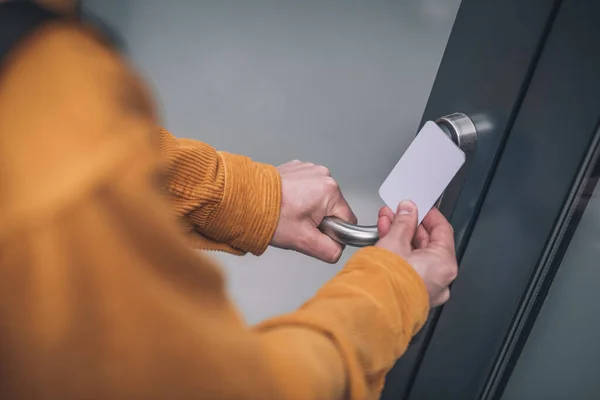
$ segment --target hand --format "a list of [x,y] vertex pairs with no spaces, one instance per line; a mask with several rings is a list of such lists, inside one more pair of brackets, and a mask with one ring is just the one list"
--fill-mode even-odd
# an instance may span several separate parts
[[343,247],[321,232],[318,227],[323,219],[328,216],[335,216],[351,223],[356,223],[357,219],[342,195],[338,185],[326,167],[298,161],[292,161],[278,167],[282,182],[282,202],[279,222],[271,244],[276,247],[294,250],[329,263],[334,263],[338,261],[343,251]]
[[389,207],[384,207],[379,211],[378,228],[381,237],[376,246],[384,248],[397,254],[410,264],[423,279],[429,295],[431,307],[438,306],[446,302],[450,296],[449,286],[457,276],[457,263],[455,251],[453,230],[450,224],[437,208],[432,209],[423,220],[422,224],[417,227],[417,208],[411,201],[400,203],[396,216]]

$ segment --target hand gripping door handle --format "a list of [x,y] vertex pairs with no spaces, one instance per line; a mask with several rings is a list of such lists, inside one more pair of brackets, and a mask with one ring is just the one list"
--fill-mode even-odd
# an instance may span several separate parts
[[[448,186],[436,204],[439,209],[447,218],[451,215],[463,185],[468,169],[476,148],[477,136],[476,127],[469,117],[461,113],[454,113],[440,118],[435,121],[440,127],[463,151],[466,157],[466,162]],[[376,225],[366,226],[350,224],[336,217],[325,217],[319,227],[322,232],[341,244],[356,247],[363,247],[373,245],[378,241],[379,237]]]

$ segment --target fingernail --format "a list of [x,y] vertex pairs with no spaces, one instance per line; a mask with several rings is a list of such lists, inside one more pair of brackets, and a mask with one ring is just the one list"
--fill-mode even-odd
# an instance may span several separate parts
[[414,205],[411,201],[405,200],[399,204],[397,212],[401,215],[409,215],[415,212],[415,207]]

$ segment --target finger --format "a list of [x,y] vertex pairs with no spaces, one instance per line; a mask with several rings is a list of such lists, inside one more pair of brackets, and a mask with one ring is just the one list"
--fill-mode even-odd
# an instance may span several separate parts
[[454,251],[454,232],[452,226],[439,210],[437,208],[433,208],[426,216],[423,220],[423,225],[429,234],[429,244],[444,247]]
[[338,261],[342,254],[344,247],[314,227],[311,227],[307,232],[306,236],[303,238],[302,243],[297,249],[302,253],[311,256],[325,262],[333,264]]
[[336,183],[333,189],[333,194],[330,195],[330,200],[327,207],[332,211],[327,214],[332,215],[352,224],[357,224],[357,218],[342,194]]
[[311,171],[313,171],[316,177],[317,176],[327,176],[327,177],[331,176],[331,174],[330,169],[323,165],[314,165],[311,169]]
[[393,220],[395,214],[394,213],[388,206],[384,206],[380,208],[378,215],[378,217],[380,217],[384,216],[390,219],[390,221]]
[[399,241],[404,251],[411,252],[411,244],[412,240],[415,235],[417,227],[417,207],[410,201],[403,201],[399,206],[396,214],[392,222],[388,235],[393,240]]
[[388,234],[393,219],[395,214],[388,206],[384,206],[380,208],[378,215],[378,220],[377,225],[378,229],[379,237],[382,238]]
[[422,249],[427,247],[429,243],[429,234],[423,225],[419,225],[412,243],[416,250],[417,249]]
[[393,220],[386,216],[380,216],[378,219],[377,226],[379,235],[379,239],[384,237],[388,234]]
[[351,224],[357,224],[358,220],[356,216],[353,212],[348,204],[344,200],[343,204],[339,203],[331,213],[332,215],[341,219]]
[[431,301],[431,306],[433,307],[437,307],[442,305],[446,303],[450,298],[450,289],[446,287],[437,297]]

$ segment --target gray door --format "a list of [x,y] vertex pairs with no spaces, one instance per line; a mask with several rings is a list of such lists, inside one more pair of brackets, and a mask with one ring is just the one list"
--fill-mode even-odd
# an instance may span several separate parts
[[491,265],[480,252],[476,258],[471,255],[480,250],[478,243],[483,242],[490,245],[489,238],[483,238],[479,222],[488,193],[494,182],[497,167],[518,116],[558,10],[559,1],[497,1],[463,0],[423,116],[423,122],[456,111],[464,113],[472,119],[478,130],[477,149],[457,204],[450,219],[455,229],[460,268],[459,277],[453,286],[450,301],[442,308],[433,311],[426,326],[416,337],[406,353],[389,374],[383,396],[384,400],[401,399],[477,399],[490,372],[482,362],[495,357],[488,352],[491,339],[487,334],[496,305],[488,300],[487,286],[497,286],[497,275],[491,272]]
[[[531,132],[521,121],[524,109],[535,110],[537,103],[530,99],[534,89],[543,92],[539,71],[547,62],[550,39],[555,40],[557,25],[568,0],[434,0],[349,2],[344,0],[298,1],[255,0],[178,2],[85,0],[84,10],[101,16],[122,35],[131,59],[148,75],[157,90],[168,128],[177,135],[206,141],[221,149],[247,154],[260,161],[276,164],[298,158],[329,166],[362,223],[372,223],[381,204],[376,189],[424,122],[455,112],[467,114],[478,130],[477,149],[450,219],[456,231],[460,273],[447,306],[433,311],[427,324],[388,376],[383,399],[472,399],[496,394],[507,369],[498,364],[531,271],[517,271],[518,261],[530,256],[529,240],[515,242],[516,231],[526,238],[542,229],[528,225],[526,230],[510,209],[541,194],[533,191],[538,142],[520,138],[517,128]],[[339,269],[294,254],[272,250],[259,259],[219,256],[227,267],[232,294],[250,323],[297,307]],[[510,181],[501,180],[502,174],[513,174],[525,197],[514,196]],[[528,218],[542,218],[542,209],[532,204]],[[507,155],[518,142],[521,158]]]
[[520,110],[498,166],[470,244],[472,263],[485,263],[485,269],[495,284],[484,281],[479,287],[479,300],[490,313],[479,317],[476,329],[470,329],[463,339],[486,343],[478,349],[471,345],[470,350],[483,352],[477,364],[464,366],[462,371],[469,375],[478,368],[485,377],[472,393],[480,398],[513,400],[600,399],[600,382],[598,375],[600,316],[597,305],[600,264],[600,228],[598,195],[600,126],[600,27],[597,21],[600,2],[583,0],[562,0]]
[[[547,3],[550,14],[529,71],[529,76],[507,130],[493,175],[488,183],[468,240],[462,236],[460,274],[453,288],[452,298],[441,313],[417,367],[411,366],[414,378],[408,391],[410,399],[595,399],[600,397],[597,370],[599,315],[597,309],[598,246],[597,193],[600,109],[600,27],[595,19],[600,11],[600,2],[583,0],[565,0]],[[495,79],[504,79],[500,71]]]

